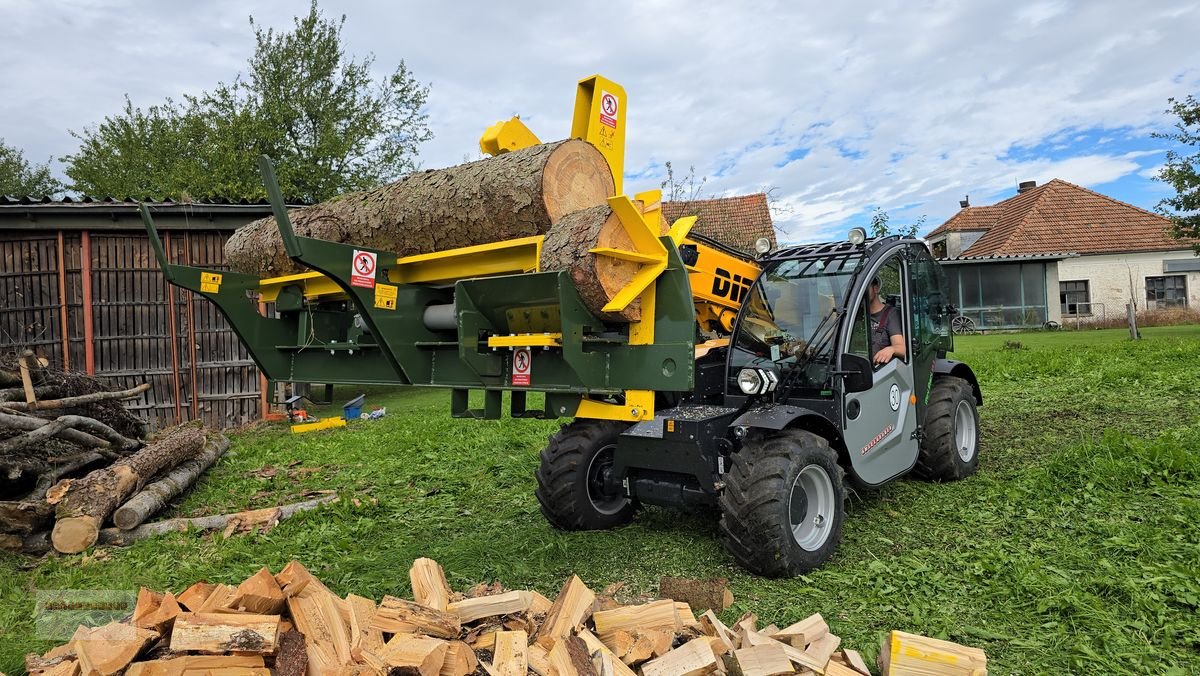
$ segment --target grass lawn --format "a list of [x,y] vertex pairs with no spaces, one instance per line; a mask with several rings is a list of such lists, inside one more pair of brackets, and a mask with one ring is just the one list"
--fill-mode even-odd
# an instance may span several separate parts
[[[647,508],[631,526],[599,533],[557,533],[541,519],[533,493],[537,453],[558,423],[533,421],[463,421],[449,418],[447,392],[422,390],[375,391],[367,401],[388,406],[387,418],[295,438],[276,426],[234,434],[232,451],[174,511],[176,515],[212,514],[299,500],[305,490],[332,488],[378,502],[342,503],[286,521],[266,536],[170,535],[97,556],[51,558],[41,562],[0,554],[0,672],[21,673],[21,654],[50,647],[36,638],[31,613],[37,589],[127,589],[139,585],[177,591],[197,578],[235,584],[265,564],[274,570],[298,557],[338,593],[408,595],[407,567],[417,555],[439,559],[456,588],[498,579],[511,588],[532,587],[552,596],[568,573],[576,572],[596,590],[620,580],[630,596],[655,593],[660,575],[727,576],[738,600],[725,619],[750,611],[781,626],[820,611],[845,643],[873,659],[884,631],[895,628],[947,638],[985,648],[995,674],[1200,672],[1200,326],[1144,329],[1144,340],[1132,343],[1122,330],[975,336],[959,339],[957,357],[974,365],[984,388],[982,469],[971,480],[943,485],[902,480],[875,492],[853,495],[841,550],[822,570],[789,581],[757,579],[742,572],[721,549],[712,518]],[[268,464],[279,469],[272,478],[253,474]]]

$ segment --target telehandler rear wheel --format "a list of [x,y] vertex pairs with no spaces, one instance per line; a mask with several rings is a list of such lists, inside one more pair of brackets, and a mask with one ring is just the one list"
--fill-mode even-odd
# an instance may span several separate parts
[[918,461],[913,470],[914,475],[921,479],[948,481],[963,479],[975,473],[978,466],[979,432],[978,415],[973,391],[969,382],[958,377],[944,376],[936,379],[933,384],[925,417],[924,436],[921,443]]
[[803,430],[788,430],[746,444],[736,453],[720,499],[722,514],[720,525],[726,547],[740,565],[757,574],[769,577],[788,577],[798,575],[818,567],[831,556],[841,539],[845,497],[842,468],[838,465],[836,453],[822,437]]
[[565,530],[598,530],[612,528],[630,522],[638,504],[621,493],[606,490],[606,473],[611,470],[617,438],[628,426],[618,422],[591,420],[577,420],[564,426],[550,438],[548,446],[541,452],[536,493],[543,515],[555,527]]

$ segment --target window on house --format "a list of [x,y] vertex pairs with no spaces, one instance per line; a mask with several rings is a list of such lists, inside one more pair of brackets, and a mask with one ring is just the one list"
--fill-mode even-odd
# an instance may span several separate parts
[[1186,307],[1187,303],[1185,275],[1169,275],[1171,276],[1146,277],[1146,297],[1148,309],[1158,309],[1174,307]]
[[1060,281],[1060,294],[1061,314],[1065,316],[1091,315],[1091,307],[1089,289],[1089,283],[1086,279],[1077,281]]

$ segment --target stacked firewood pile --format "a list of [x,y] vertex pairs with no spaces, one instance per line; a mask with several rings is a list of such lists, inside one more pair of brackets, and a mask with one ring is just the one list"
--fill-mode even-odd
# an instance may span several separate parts
[[[380,602],[352,594],[340,598],[295,560],[273,576],[265,567],[236,587],[199,581],[177,595],[141,589],[131,615],[123,621],[92,628],[80,626],[69,643],[41,655],[28,654],[25,667],[32,676],[236,676],[322,676],[328,674],[371,676],[466,676],[470,673],[497,676],[660,676],[820,674],[827,676],[869,676],[872,672],[858,653],[845,647],[819,614],[783,628],[761,625],[751,613],[727,627],[710,608],[697,617],[690,603],[670,598],[623,606],[606,594],[596,594],[577,576],[569,578],[553,602],[534,591],[508,591],[497,585],[479,585],[464,595],[450,589],[441,566],[429,559],[417,559],[410,571],[414,601],[385,595]],[[884,676],[927,674],[986,676],[986,658],[981,650],[894,631],[884,641],[877,667]],[[730,597],[720,592],[699,597],[717,601],[719,611]],[[707,581],[698,587],[723,586],[723,581]]]
[[[120,404],[148,390],[148,384],[122,391],[112,391],[90,376],[55,370],[29,352],[0,359],[0,548],[38,553],[52,547],[62,553],[77,553],[94,544],[122,544],[132,539],[130,534],[194,482],[227,449],[228,441],[220,435],[207,433],[196,423],[169,429],[147,441],[147,425]],[[111,519],[116,529],[100,528]]]

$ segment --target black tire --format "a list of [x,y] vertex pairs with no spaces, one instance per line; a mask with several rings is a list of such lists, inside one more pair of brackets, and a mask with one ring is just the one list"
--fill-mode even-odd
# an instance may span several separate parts
[[543,515],[555,527],[564,530],[598,530],[607,529],[628,523],[633,517],[638,507],[637,503],[621,494],[602,494],[598,485],[598,475],[604,463],[612,464],[612,452],[618,437],[628,426],[618,422],[591,420],[577,420],[564,426],[550,438],[547,447],[540,453],[540,465],[536,473],[537,484],[536,495]]
[[979,435],[979,421],[973,389],[969,382],[961,378],[950,376],[943,376],[936,379],[933,383],[925,416],[924,434],[917,463],[913,471],[914,475],[925,480],[951,481],[963,479],[975,473],[978,467]]
[[[837,547],[842,535],[845,494],[842,469],[838,463],[836,453],[822,437],[803,430],[789,430],[746,443],[734,456],[719,502],[722,514],[720,526],[726,548],[740,565],[753,573],[768,577],[792,577],[816,568],[828,560]],[[804,489],[814,477],[821,486],[827,478],[830,495],[809,500]],[[825,501],[827,514],[813,515],[810,508]],[[798,534],[792,530],[795,525],[805,529]]]

